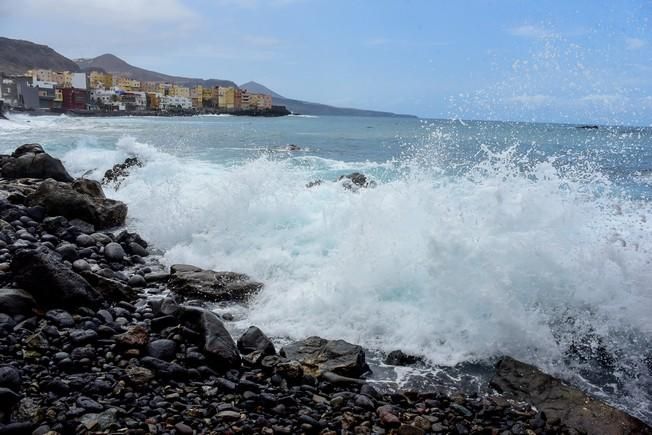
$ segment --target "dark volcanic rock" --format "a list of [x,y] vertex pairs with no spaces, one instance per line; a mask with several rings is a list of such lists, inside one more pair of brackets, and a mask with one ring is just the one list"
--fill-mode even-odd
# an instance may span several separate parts
[[385,360],[385,364],[399,366],[406,366],[410,365],[415,364],[420,361],[420,358],[415,356],[406,354],[400,350],[390,351]]
[[172,361],[175,357],[177,348],[176,343],[172,340],[166,339],[152,340],[147,346],[147,354],[152,357],[160,359],[166,361]]
[[115,279],[107,278],[98,274],[85,270],[87,271],[80,271],[81,276],[92,285],[95,290],[104,298],[109,300],[118,301],[131,300],[136,296],[137,292],[130,287]]
[[274,345],[271,341],[260,329],[255,326],[250,326],[244,334],[237,340],[237,347],[243,355],[258,351],[265,355],[273,355],[276,353]]
[[200,341],[205,354],[218,369],[226,369],[240,366],[241,361],[240,356],[235,343],[227,330],[216,314],[204,309],[191,307],[182,307],[177,310],[175,314],[180,320],[182,324],[192,331],[198,332],[201,336]]
[[178,270],[170,276],[169,289],[184,297],[196,297],[213,302],[226,301],[242,302],[254,295],[262,288],[262,284],[251,280],[247,275],[231,272],[218,272],[210,270],[188,271],[182,271],[177,268],[174,265],[171,270]]
[[48,179],[41,183],[34,193],[28,196],[28,204],[43,206],[49,215],[55,216],[59,215],[71,219],[81,219],[101,229],[123,225],[127,214],[127,206],[122,202],[91,195],[74,189],[69,183],[63,183]]
[[58,181],[67,182],[72,182],[73,178],[68,174],[61,161],[44,152],[41,146],[37,144],[25,144],[15,150],[11,156],[6,156],[0,159],[0,172],[4,178],[10,179],[23,178],[37,178],[44,179],[51,178]]
[[33,297],[28,293],[23,290],[2,288],[0,291],[0,312],[1,312],[13,315],[18,314],[26,314],[30,313],[35,304]]
[[0,387],[8,388],[13,390],[17,390],[20,388],[21,380],[21,376],[19,370],[14,367],[6,365],[8,366],[0,366]]
[[27,291],[40,303],[47,306],[75,307],[84,306],[94,307],[99,305],[101,298],[100,294],[96,292],[86,280],[72,270],[69,266],[62,262],[57,254],[46,250],[27,250],[16,253],[11,263],[11,269],[18,284]]
[[102,184],[114,183],[118,186],[129,174],[131,168],[136,167],[142,167],[143,163],[136,157],[129,157],[122,163],[114,165],[112,168],[106,171],[102,179]]
[[280,354],[286,358],[298,361],[304,366],[304,371],[314,376],[318,376],[326,372],[332,372],[343,376],[358,377],[369,370],[365,360],[365,355],[363,349],[359,346],[348,343],[342,340],[328,340],[318,337],[308,337],[310,338],[293,343],[282,348]]
[[360,188],[375,187],[376,183],[372,180],[370,180],[362,173],[355,172],[350,174],[338,177],[337,181],[342,181],[343,186],[348,189],[353,190]]
[[544,413],[549,421],[559,419],[567,426],[581,433],[600,434],[628,434],[651,433],[652,429],[639,420],[619,410],[588,396],[577,388],[564,384],[558,379],[544,373],[535,367],[521,362],[509,357],[504,357],[496,364],[496,373],[491,382],[491,386],[500,392],[506,397],[528,402]]
[[105,246],[104,250],[104,254],[108,261],[117,262],[122,261],[125,255],[125,251],[119,243],[111,242]]

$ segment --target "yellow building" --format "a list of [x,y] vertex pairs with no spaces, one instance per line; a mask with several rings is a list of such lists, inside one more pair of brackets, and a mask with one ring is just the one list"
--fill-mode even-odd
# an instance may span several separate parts
[[146,94],[147,108],[151,110],[156,110],[160,109],[160,104],[161,98],[163,95],[157,92],[147,92]]
[[91,89],[98,89],[96,88],[108,89],[113,86],[113,75],[96,71],[92,71],[89,75],[89,80]]
[[236,108],[236,99],[240,100],[236,96],[236,88],[232,87],[218,87],[218,108],[224,110],[229,111],[236,110],[239,106],[239,100]]
[[216,86],[211,88],[203,88],[203,95],[202,97],[204,107],[209,107],[218,108],[218,91],[219,87]]
[[113,85],[123,90],[128,91],[140,91],[141,84],[140,81],[128,78],[129,77],[113,77]]
[[146,82],[141,82],[141,90],[144,92],[150,93],[155,92],[159,92],[159,82],[151,81],[144,81]]
[[203,86],[199,85],[192,88],[191,87],[190,93],[190,97],[192,101],[192,104],[193,108],[202,108],[203,106]]
[[190,88],[181,86],[174,85],[170,87],[170,88],[167,95],[172,96],[177,96],[181,97],[190,98]]
[[249,105],[251,109],[260,110],[267,110],[272,108],[272,97],[269,95],[251,93],[253,94],[249,94]]

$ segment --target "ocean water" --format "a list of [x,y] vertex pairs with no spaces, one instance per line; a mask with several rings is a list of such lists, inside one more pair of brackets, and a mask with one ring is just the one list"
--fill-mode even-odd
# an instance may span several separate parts
[[[0,121],[0,152],[9,152],[22,143],[37,142],[62,160],[74,175],[100,179],[104,171],[134,154],[146,163],[119,186],[107,187],[107,194],[129,204],[129,225],[160,249],[165,264],[184,262],[207,268],[245,272],[266,285],[249,308],[215,307],[236,313],[235,329],[255,324],[280,341],[314,335],[360,343],[375,353],[398,349],[424,357],[427,363],[416,371],[396,370],[397,381],[438,371],[432,367],[483,367],[505,354],[530,362],[652,423],[652,128],[618,127],[579,129],[572,125],[379,118],[313,117],[296,116],[271,119],[213,116],[182,118],[110,118],[32,117],[13,115],[9,121]],[[376,187],[351,191],[333,180],[358,170],[376,181]],[[305,186],[313,180],[326,181],[312,189]],[[300,145],[301,151],[288,151],[287,144]]]

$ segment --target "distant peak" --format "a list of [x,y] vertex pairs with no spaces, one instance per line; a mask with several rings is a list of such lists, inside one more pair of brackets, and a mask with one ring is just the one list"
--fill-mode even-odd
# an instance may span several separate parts
[[281,95],[277,93],[263,85],[254,81],[250,81],[239,86],[239,87],[253,93],[257,93],[269,95],[276,98],[286,98]]

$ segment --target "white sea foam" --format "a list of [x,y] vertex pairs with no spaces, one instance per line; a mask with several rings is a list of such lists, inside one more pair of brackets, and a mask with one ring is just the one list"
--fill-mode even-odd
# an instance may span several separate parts
[[[450,365],[469,360],[481,360],[507,354],[536,364],[555,373],[580,377],[576,370],[562,362],[571,343],[586,334],[600,336],[606,348],[640,376],[630,382],[620,374],[631,410],[650,401],[637,399],[650,385],[649,377],[641,367],[652,333],[650,284],[652,280],[650,223],[652,214],[649,203],[636,202],[594,191],[609,191],[609,184],[598,176],[568,171],[562,176],[551,160],[525,165],[512,151],[490,155],[463,176],[445,176],[435,161],[424,164],[427,153],[395,163],[351,163],[306,156],[283,159],[265,157],[229,165],[177,158],[131,138],[122,138],[112,150],[94,148],[74,149],[62,157],[76,175],[95,167],[94,177],[131,154],[140,156],[147,164],[135,170],[119,189],[108,194],[129,204],[130,225],[165,252],[165,263],[188,263],[211,269],[243,271],[266,284],[239,327],[254,323],[273,336],[301,338],[312,334],[343,339],[385,351],[396,349],[425,356],[432,363]],[[380,168],[388,172],[394,167],[396,176],[372,189],[351,192],[333,182],[306,189],[306,183],[330,173]],[[599,190],[585,180],[602,183]]]

